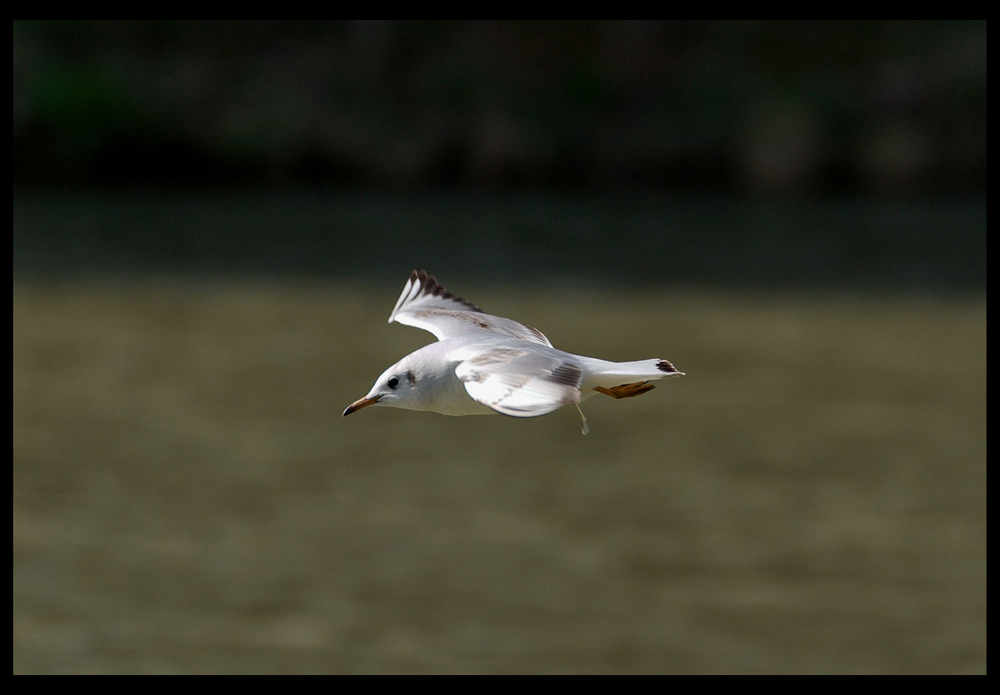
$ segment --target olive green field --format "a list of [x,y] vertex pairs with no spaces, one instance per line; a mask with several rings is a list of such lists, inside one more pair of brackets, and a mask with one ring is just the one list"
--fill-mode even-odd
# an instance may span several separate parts
[[571,286],[445,286],[487,310],[537,327],[564,351],[616,360],[667,358],[688,375],[661,381],[650,393],[623,401],[596,395],[582,405],[591,427],[586,437],[572,406],[539,418],[453,417],[376,407],[340,417],[391,363],[435,338],[428,333],[386,321],[401,287],[313,281],[13,281],[13,672],[35,673],[986,673],[986,295],[915,296],[774,294]]

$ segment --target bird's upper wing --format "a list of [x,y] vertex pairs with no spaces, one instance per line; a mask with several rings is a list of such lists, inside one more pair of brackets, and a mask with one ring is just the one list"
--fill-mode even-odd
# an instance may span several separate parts
[[427,330],[441,340],[476,331],[489,331],[552,347],[547,338],[537,329],[512,320],[487,314],[473,304],[445,290],[432,275],[414,270],[411,274],[389,318],[389,323],[394,321]]
[[453,354],[461,360],[455,370],[470,396],[475,400],[503,414],[519,417],[534,417],[548,413],[570,403],[579,403],[581,394],[579,389],[583,374],[581,365],[558,352],[534,345],[522,344],[518,347],[501,346],[464,348]]

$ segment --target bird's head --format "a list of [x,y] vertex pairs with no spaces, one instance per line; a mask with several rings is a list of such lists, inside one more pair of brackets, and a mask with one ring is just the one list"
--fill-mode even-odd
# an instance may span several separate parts
[[350,404],[343,413],[344,417],[361,409],[373,405],[387,406],[408,409],[420,409],[420,401],[417,390],[418,379],[415,370],[408,360],[404,359],[386,370],[376,381],[373,387],[366,396]]

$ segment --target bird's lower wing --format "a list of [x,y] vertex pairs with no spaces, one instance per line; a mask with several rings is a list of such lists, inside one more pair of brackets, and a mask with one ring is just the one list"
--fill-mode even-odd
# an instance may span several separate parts
[[490,348],[459,363],[455,370],[470,396],[475,400],[503,414],[518,417],[535,417],[551,412],[563,406],[580,401],[581,366],[543,348],[536,349],[534,345],[526,344],[524,348],[498,347]]

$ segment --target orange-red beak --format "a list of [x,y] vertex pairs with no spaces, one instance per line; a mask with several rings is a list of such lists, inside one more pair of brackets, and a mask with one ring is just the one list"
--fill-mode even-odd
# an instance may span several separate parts
[[376,397],[364,398],[358,400],[350,404],[344,411],[342,416],[344,417],[363,408],[374,404],[379,401],[379,397],[377,395]]

